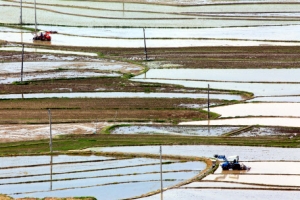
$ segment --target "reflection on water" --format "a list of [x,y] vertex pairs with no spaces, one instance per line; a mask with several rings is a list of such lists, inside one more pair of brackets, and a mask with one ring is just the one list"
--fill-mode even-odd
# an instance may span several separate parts
[[40,80],[47,79],[45,80],[54,79],[59,79],[80,78],[99,77],[120,77],[121,75],[122,74],[114,73],[103,73],[93,72],[89,72],[71,70],[69,71],[57,71],[49,73],[50,72],[32,73],[26,73],[28,74],[22,76],[22,80],[19,75],[19,74],[6,75],[6,77],[2,78],[0,78],[0,84],[10,84],[21,80],[26,81],[36,80]]
[[[162,29],[156,28],[147,28],[147,39],[177,39],[199,39],[203,38],[212,39],[225,39],[256,40],[289,41],[299,41],[299,37],[297,33],[299,29],[300,25],[292,25],[288,26],[269,26],[247,27],[215,28],[191,28],[187,29],[177,28],[166,28]],[[60,34],[67,34],[75,36],[85,36],[89,37],[110,38],[143,39],[142,28],[97,28],[71,27],[49,26],[38,26],[43,30],[56,30]],[[291,34],[286,35],[285,32],[289,32]],[[34,28],[34,26],[27,26],[30,28]],[[52,35],[55,37],[58,35]],[[0,29],[1,32],[1,26]]]
[[217,113],[221,114],[221,116],[225,118],[228,117],[234,117],[238,116],[242,117],[251,116],[266,116],[285,117],[283,116],[290,117],[300,117],[300,103],[246,103],[244,104],[238,104],[211,108],[211,111]]
[[[114,61],[109,62],[109,61],[87,62],[77,62],[73,61],[75,62],[24,62],[24,72],[37,72],[53,70],[61,70],[59,71],[68,70],[77,70],[84,69],[95,70],[99,70],[107,72],[116,71],[124,71],[129,72],[134,71],[138,71],[143,69],[141,66],[137,66],[132,64],[123,63]],[[3,73],[3,74],[8,73],[19,73],[20,71],[20,62],[11,62],[9,63],[0,63],[0,74]],[[41,58],[51,58],[55,59],[55,57],[48,56],[44,56]]]
[[[210,123],[212,125],[238,125],[242,126],[249,125],[255,125],[274,126],[294,127],[300,127],[300,118],[279,117],[255,117],[249,118],[251,117],[248,117],[244,118],[224,119],[215,120],[211,120]],[[208,121],[193,121],[189,122],[182,122],[178,124],[180,125],[207,125]]]
[[[159,171],[160,171],[159,159],[138,158],[126,159],[120,159],[120,160],[108,158],[107,160],[91,160],[89,156],[75,156],[75,162],[60,162],[62,163],[53,162],[53,156],[47,156],[48,162],[43,165],[30,165],[24,166],[28,162],[36,161],[40,156],[36,157],[34,156],[28,157],[27,155],[27,160],[20,158],[26,163],[18,162],[0,169],[1,178],[0,190],[9,195],[15,198],[26,197],[40,197],[51,196],[62,197],[77,196],[93,196],[97,198],[112,199],[128,198],[144,194],[159,189],[160,185]],[[174,160],[163,160],[163,168],[164,186],[169,187],[198,175],[207,165],[202,162],[182,162]],[[2,159],[14,160],[18,159],[12,157]],[[122,192],[116,193],[115,191],[122,188]],[[72,156],[67,156],[67,160],[72,160]],[[125,187],[127,191],[123,191]],[[105,158],[100,156],[100,159]]]
[[[246,161],[256,161],[260,160],[267,161],[275,161],[279,160],[286,161],[296,161],[300,160],[300,154],[295,154],[298,150],[298,148],[292,148],[258,147],[234,146],[224,146],[220,145],[216,146],[212,145],[191,145],[193,146],[185,145],[173,145],[171,146],[163,146],[164,154],[176,155],[195,156],[213,157],[216,152],[222,152],[226,155],[236,155],[238,151],[241,156],[243,157],[239,159],[243,162]],[[127,146],[125,147],[119,147],[91,148],[87,149],[94,151],[111,152],[134,152],[145,153],[158,154],[157,150],[157,146],[144,146],[140,147],[134,146]]]
[[[300,192],[296,190],[292,191],[286,190],[259,190],[239,189],[235,188],[235,189],[230,188],[226,189],[222,188],[215,189],[211,188],[207,189],[201,189],[197,188],[185,189],[180,188],[178,189],[174,189],[168,190],[164,192],[164,199],[171,200],[194,199],[199,197],[202,199],[209,199],[213,200],[222,199],[231,199],[254,200],[252,199],[260,200],[273,199],[280,200],[284,199],[287,200],[291,200],[298,199]],[[158,195],[143,198],[140,200],[157,200],[161,197]]]
[[[0,95],[0,99],[10,99],[31,98],[203,98],[207,99],[207,94],[185,93],[153,93],[131,92],[88,92],[90,93],[85,92],[87,93],[43,93],[21,94],[14,94]],[[237,100],[242,100],[241,96],[237,95],[212,94],[210,95],[211,100],[212,99]]]
[[193,127],[187,126],[158,126],[142,125],[140,126],[133,126],[119,127],[115,129],[110,133],[115,134],[169,134],[174,135],[203,136],[219,136],[225,133],[233,131],[238,129],[241,127],[220,127],[212,126],[214,127],[206,126]]
[[[150,69],[147,73],[147,79],[156,79],[179,80],[198,80],[216,81],[223,82],[221,81],[232,82],[265,82],[263,83],[269,82],[278,83],[282,82],[285,83],[300,83],[299,78],[300,69],[293,68],[283,69],[184,69],[180,68],[178,69]],[[146,79],[142,74],[138,76],[134,77],[134,79]]]
[[143,82],[160,83],[175,84],[182,85],[186,87],[207,88],[207,84],[209,84],[210,88],[217,89],[234,90],[252,92],[256,96],[267,96],[288,95],[299,95],[300,93],[300,88],[298,84],[292,84],[260,83],[243,83],[221,82],[199,81],[192,81],[170,80],[154,79],[156,80],[146,79],[132,79],[132,81]]
[[[24,52],[44,53],[48,53],[63,54],[77,55],[90,56],[97,56],[97,54],[95,53],[91,53],[81,52],[71,51],[55,50],[39,48],[30,48],[26,47],[25,49],[24,47]],[[22,50],[22,48],[20,47],[0,47],[0,51],[16,51],[21,52]]]
[[270,185],[283,186],[295,186],[299,187],[300,185],[300,176],[280,175],[281,174],[273,175],[261,175],[263,174],[255,175],[241,175],[233,174],[217,175],[213,174],[206,177],[202,180],[211,181],[216,181],[235,182],[239,183],[258,184]]
[[300,96],[284,96],[280,97],[276,96],[277,97],[257,97],[246,101],[249,102],[261,102],[259,101],[268,102],[289,102],[300,103]]

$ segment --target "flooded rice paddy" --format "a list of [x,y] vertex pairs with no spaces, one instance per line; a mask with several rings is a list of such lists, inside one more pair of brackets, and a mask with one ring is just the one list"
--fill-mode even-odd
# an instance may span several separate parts
[[[292,200],[297,199],[300,193],[299,191],[282,191],[284,190],[279,191],[273,190],[274,191],[266,190],[258,190],[236,189],[214,189],[193,189],[195,188],[188,189],[182,188],[184,189],[178,188],[180,189],[174,189],[164,192],[164,200],[171,200],[192,199],[196,198],[212,200],[217,199],[224,199],[224,197],[233,197],[237,199],[250,200],[256,199],[261,200],[270,198],[270,196],[275,197],[277,199],[281,199]],[[154,195],[154,196],[146,197],[141,200],[154,200],[159,199],[160,195]]]
[[245,104],[238,104],[226,106],[218,106],[220,107],[211,108],[211,111],[214,112],[221,114],[221,117],[235,117],[240,116],[238,117],[253,116],[270,116],[285,117],[283,116],[290,117],[300,117],[300,104],[298,103],[247,103]]
[[249,137],[268,136],[287,136],[291,138],[298,135],[299,134],[298,129],[292,129],[286,128],[288,129],[276,127],[253,127],[249,130],[243,131],[238,134],[234,135],[236,137]]
[[[87,46],[92,47],[111,47],[134,48],[144,48],[144,40],[140,38],[134,39],[112,38],[96,38],[90,37],[76,36],[57,34],[53,34],[51,42],[37,42],[32,40],[33,36],[31,33],[24,33],[4,32],[0,32],[0,40],[11,42],[25,43],[32,44],[40,44],[50,46],[78,46],[83,47]],[[218,40],[214,39],[191,38],[185,39],[161,39],[147,39],[147,47],[151,48],[160,47],[186,47],[209,46],[250,46],[271,45],[294,46],[299,46],[300,42],[296,41],[294,42],[276,41],[278,42],[268,41],[253,41],[245,39],[239,41],[235,39],[222,39]],[[141,38],[143,33],[141,28]]]
[[[0,127],[0,142],[11,142],[22,141],[35,140],[49,138],[49,124],[2,124]],[[92,134],[107,126],[111,125],[111,123],[103,122],[97,122],[95,121],[90,123],[63,123],[52,125],[52,133],[53,137],[60,135],[71,134]]]
[[[44,53],[64,54],[77,55],[89,56],[93,56],[94,57],[98,55],[95,53],[79,52],[73,51],[55,50],[39,48],[30,48],[26,47],[25,49],[24,47],[24,52]],[[7,47],[0,47],[0,51],[13,51],[22,52],[22,47],[9,46]]]
[[[118,158],[98,156],[60,156],[42,156],[20,157],[7,157],[2,159],[8,162],[1,165],[0,172],[1,170],[0,191],[5,193],[15,198],[30,197],[38,197],[53,196],[60,197],[79,196],[93,196],[97,198],[111,199],[130,198],[155,191],[160,188],[160,163],[159,159],[142,158]],[[164,187],[169,187],[198,175],[207,165],[202,162],[183,162],[175,160],[162,160],[163,180]],[[123,191],[115,193],[116,190]]]
[[[299,95],[300,92],[297,73],[293,74],[293,72],[299,71],[299,69],[184,69],[178,68],[180,69],[150,69],[145,75],[141,75],[134,78],[133,81],[166,83],[184,85],[182,86],[188,87],[207,88],[208,83],[211,88],[215,88],[229,90],[237,90],[250,92],[254,94],[254,96],[267,96],[290,95]],[[272,96],[267,98],[272,99]],[[289,100],[287,97],[285,100]]]
[[[281,174],[282,176],[293,175],[300,175],[299,169],[300,165],[300,162],[283,162],[285,161],[279,162],[266,162],[260,161],[262,162],[242,162],[247,166],[251,166],[251,168],[248,172],[247,170],[241,171],[230,170],[226,171],[222,170],[222,168],[218,168],[214,173],[214,175],[217,175],[224,176],[219,178],[220,181],[226,179],[230,177],[230,175],[238,175],[237,179],[238,179],[245,175],[254,175],[263,174],[272,175]],[[291,185],[299,186],[300,182],[298,183],[294,183]],[[275,182],[274,185],[276,185]],[[276,184],[279,185],[281,184]]]
[[157,134],[178,135],[199,136],[219,136],[228,132],[230,132],[238,129],[241,127],[215,127],[203,126],[199,127],[183,126],[164,126],[138,125],[134,125],[132,126],[128,126],[118,127],[111,131],[111,134]]
[[248,82],[255,83],[253,82],[274,83],[300,83],[298,75],[300,71],[300,69],[295,68],[283,69],[184,69],[180,68],[178,69],[151,69],[145,74],[134,77],[134,79],[144,79],[146,76],[146,79],[155,79],[178,80],[214,81],[225,82]]
[[[77,78],[84,77],[82,78],[93,77],[119,77],[123,74],[120,73],[136,73],[142,70],[143,68],[139,66],[123,63],[112,61],[111,62],[105,61],[100,61],[96,62],[23,62],[23,81],[36,80],[49,79],[72,78]],[[12,83],[16,81],[20,81],[21,77],[20,78],[21,65],[20,63],[12,62],[10,63],[0,63],[0,74],[3,74],[0,78],[0,83],[6,83],[4,84]],[[45,59],[49,59],[49,57],[45,57]]]
[[[267,26],[250,27],[210,28],[191,28],[187,29],[181,28],[149,28],[145,29],[146,36],[147,40],[161,39],[168,40],[172,39],[175,44],[177,39],[217,39],[228,40],[233,39],[257,41],[290,42],[292,41],[299,42],[299,38],[297,32],[299,28],[299,25],[290,25],[288,26]],[[100,28],[96,27],[92,28],[82,27],[73,27],[51,26],[45,26],[41,25],[38,29],[45,30],[54,30],[58,32],[58,35],[65,35],[83,37],[93,37],[105,39],[111,39],[115,38],[122,39],[143,39],[143,28]],[[0,28],[0,32],[22,32],[21,30],[9,28]],[[29,28],[34,28],[34,26],[25,26]],[[288,35],[283,35],[287,32],[291,33]],[[53,37],[56,38],[57,34],[53,34]]]
[[[236,195],[242,198],[242,195],[249,195],[250,199],[263,199],[277,194],[276,198],[283,197],[289,199],[293,199],[299,194],[300,178],[298,169],[300,163],[298,162],[299,158],[298,154],[293,153],[298,149],[290,148],[277,148],[230,146],[194,145],[196,146],[163,146],[163,153],[166,154],[213,157],[214,154],[219,153],[227,155],[236,155],[236,152],[239,152],[241,162],[252,168],[248,171],[223,171],[220,166],[213,174],[210,174],[203,179],[180,187],[168,190],[164,192],[164,199],[177,199],[194,198],[213,199],[217,196],[221,198],[221,194]],[[130,152],[157,153],[158,147],[152,146],[146,147],[130,147],[98,148],[92,148],[91,150],[101,151]],[[159,199],[159,194],[141,199]]]
[[231,137],[247,137],[270,136],[286,136],[290,138],[299,135],[299,129],[292,128],[274,127],[264,127],[254,126],[250,127],[238,126],[213,126],[209,124],[208,125],[196,126],[183,126],[179,125],[175,126],[165,125],[125,125],[117,127],[110,131],[111,134],[160,134],[175,135],[198,136],[220,136],[229,134],[234,133]]
[[[162,146],[162,153],[167,155],[198,156],[202,156],[210,158],[213,158],[214,154],[224,154],[229,156],[238,154],[240,157],[240,161],[244,162],[257,161],[294,161],[296,162],[300,160],[300,154],[294,153],[299,150],[296,148],[287,148],[265,147],[257,147],[235,146],[224,146],[220,145],[216,146],[212,145],[175,145],[171,146]],[[139,147],[135,146],[127,146],[125,147],[110,147],[92,148],[88,148],[88,150],[106,152],[121,152],[138,153],[142,153],[159,154],[159,146],[143,146]]]
[[203,88],[207,88],[209,83],[211,89],[237,90],[240,91],[245,91],[250,92],[254,94],[254,96],[278,96],[295,95],[299,95],[300,93],[300,88],[298,84],[291,84],[285,83],[287,84],[265,83],[237,83],[233,82],[203,81],[176,80],[150,79],[132,79],[133,81],[142,82],[161,83],[172,84],[176,84],[181,85],[186,87]]
[[270,126],[274,126],[295,127],[300,127],[300,118],[280,117],[253,117],[249,116],[251,117],[240,118],[224,119],[220,119],[205,121],[207,120],[201,121],[182,122],[178,124],[181,125],[215,125],[219,126],[224,125],[232,126],[237,125],[237,126],[254,125]]
[[[96,92],[86,92],[78,93],[80,92],[60,93],[42,93],[20,94],[8,94],[0,95],[0,99],[11,99],[34,98],[197,98],[207,98],[207,94],[183,93],[155,93],[133,92],[98,92],[94,91]],[[211,97],[213,99],[236,100],[242,100],[241,96],[237,95],[212,94]],[[61,89],[65,90],[65,88]]]
[[[299,100],[298,96],[300,93],[298,79],[297,75],[294,76],[292,72],[294,70],[298,71],[298,69],[184,69],[178,68],[176,69],[150,69],[145,75],[136,77],[132,79],[133,81],[159,83],[178,84],[186,87],[207,88],[209,83],[210,88],[232,90],[246,91],[254,94],[254,98],[247,101],[261,101],[261,103],[251,103],[231,105],[211,108],[209,111],[220,114],[224,118],[230,117],[235,119],[216,120],[196,122],[184,122],[179,125],[253,125],[287,126],[298,127],[299,119],[299,111],[298,104]],[[261,118],[254,118],[254,116],[259,117]],[[270,103],[263,103],[264,101]],[[265,118],[267,117],[274,117],[272,118]]]
[[276,97],[257,97],[246,101],[249,102],[289,102],[300,103],[300,96],[286,96],[278,97],[274,96]]
[[[89,70],[110,71],[108,72],[115,71],[121,71],[125,73],[127,72],[128,73],[136,71],[140,71],[143,69],[141,66],[126,64],[128,63],[122,63],[114,61],[109,62],[104,60],[101,62],[47,62],[24,62],[23,65],[23,72],[35,72],[39,71],[62,70]],[[19,62],[12,62],[10,63],[0,63],[0,74],[13,73],[19,73],[20,71],[20,67],[21,67]]]
[[[233,1],[215,1],[209,0],[193,1],[177,0],[179,1],[142,0],[129,3],[121,2],[52,1],[40,0],[37,6],[38,25],[40,29],[56,30],[60,33],[52,35],[53,39],[51,43],[34,43],[45,45],[85,46],[98,47],[144,47],[142,28],[146,27],[147,47],[217,46],[299,45],[299,15],[300,5],[298,0],[291,2],[279,2],[271,0],[249,1],[245,0]],[[106,199],[129,198],[160,189],[159,174],[159,161],[155,159],[118,159],[93,156],[87,157],[58,156],[54,157],[41,156],[28,158],[4,158],[0,165],[2,177],[0,181],[0,192],[4,191],[13,197],[35,197],[56,196],[60,197],[73,196],[93,196]],[[164,199],[215,199],[227,197],[246,199],[267,199],[271,196],[277,199],[296,199],[299,195],[299,155],[296,148],[278,148],[197,145],[193,146],[163,146],[163,154],[213,157],[217,152],[235,156],[238,152],[242,161],[251,166],[251,170],[243,173],[223,172],[219,169],[201,181],[164,192]],[[169,83],[192,87],[207,88],[207,83],[212,88],[245,91],[254,93],[255,98],[250,101],[298,102],[299,84],[297,69],[281,70],[247,70],[185,71],[181,69],[175,72],[160,71],[152,77],[150,69],[146,79],[137,79],[133,81]],[[131,129],[120,131],[128,133],[136,132],[174,134],[219,135],[226,129],[218,130],[206,125],[249,125],[258,124],[274,126],[299,126],[298,104],[248,104],[233,106],[213,108],[212,111],[221,113],[223,117],[248,117],[242,118],[180,123],[186,125],[201,124],[205,126],[202,130],[187,128],[190,132],[180,130],[155,128],[148,126],[136,126]],[[198,174],[206,166],[201,163],[164,160],[164,187],[172,186]],[[11,2],[0,0],[0,23],[19,24],[19,1]],[[15,42],[33,43],[31,32],[2,27],[0,31],[0,40]],[[33,94],[32,96],[26,94],[4,95],[1,98],[26,98],[79,97],[99,98],[105,96],[100,93]],[[206,94],[194,94],[190,96],[186,94],[106,93],[110,97],[139,97],[206,98]],[[158,146],[124,147],[91,149],[97,151],[144,152],[158,154]],[[34,24],[33,0],[26,0],[23,9],[23,23]],[[238,135],[244,137],[266,135],[270,136],[278,132],[271,128],[255,128]],[[211,98],[219,98],[231,100],[241,100],[239,95],[211,95]],[[93,132],[95,124],[71,130],[74,131]],[[21,47],[1,47],[2,51],[21,51]],[[27,52],[51,52],[51,50],[26,48]],[[69,26],[84,26],[86,28],[56,27],[56,25]],[[52,51],[56,53],[78,54],[78,52]],[[144,199],[159,199],[158,194]],[[181,105],[198,108],[204,105]],[[92,27],[112,27],[110,28],[88,28],[87,24]],[[274,116],[272,117],[250,117],[248,116]],[[280,132],[289,137],[291,133]],[[171,74],[168,76],[159,77],[161,74]],[[97,54],[84,54],[92,57]],[[27,131],[21,130],[21,134]]]
[[[53,36],[50,45],[109,47],[143,47],[143,33],[142,28],[146,28],[147,47],[175,47],[198,46],[247,46],[270,45],[299,45],[299,38],[297,33],[299,28],[299,14],[300,6],[298,1],[289,2],[265,1],[169,1],[154,1],[112,2],[84,2],[78,1],[66,2],[58,0],[50,1],[40,0],[37,4],[37,18],[38,28],[42,30],[55,30],[59,32]],[[21,16],[14,14],[20,11],[18,1],[6,1],[0,0],[1,9],[0,22],[4,24],[19,24]],[[19,32],[15,29],[2,27],[0,31],[0,39],[15,42],[32,43],[32,34],[27,31]],[[24,1],[22,21],[32,28],[34,23],[34,0]]]
[[[84,2],[77,1],[72,3],[60,1],[54,1],[50,2],[42,0],[37,5],[38,24],[47,24],[77,26],[86,26],[87,23],[91,26],[109,26],[122,27],[125,23],[127,27],[216,27],[239,26],[280,25],[284,25],[299,24],[292,14],[300,10],[299,4],[295,3],[279,4],[274,2],[265,4],[250,3],[210,5],[190,6],[165,5],[117,2]],[[19,2],[10,2],[0,1],[1,7],[1,11],[0,22],[11,23],[18,23],[19,16],[11,14],[19,12]],[[34,8],[33,1],[24,1],[23,16],[24,23],[34,23]],[[237,14],[232,17],[222,16],[205,16],[210,13],[219,14],[236,12],[237,10],[241,13],[249,13],[246,17]],[[269,12],[278,14],[276,20],[271,20],[267,17],[262,17]],[[278,13],[290,13],[290,15],[282,14]]]
[[[55,72],[33,73],[23,75],[23,81],[41,80],[48,79],[59,79],[80,78],[99,77],[120,77],[121,75],[122,74],[113,73],[109,73],[89,72],[83,72],[71,70],[69,71],[61,71]],[[15,74],[7,75],[6,73],[6,75],[0,78],[0,84],[12,84],[10,83],[21,81],[20,75],[19,74]]]

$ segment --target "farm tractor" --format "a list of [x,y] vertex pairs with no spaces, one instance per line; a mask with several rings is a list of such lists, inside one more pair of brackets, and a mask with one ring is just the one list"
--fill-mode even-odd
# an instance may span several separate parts
[[250,167],[245,166],[243,163],[239,163],[239,156],[235,155],[236,156],[229,156],[227,159],[225,155],[221,155],[215,154],[214,157],[218,159],[223,159],[224,161],[221,165],[222,169],[225,170],[230,170],[228,169],[237,170],[250,170]]
[[39,32],[34,34],[33,40],[49,41],[51,41],[51,37],[50,34],[55,33],[57,33],[57,31],[39,31]]

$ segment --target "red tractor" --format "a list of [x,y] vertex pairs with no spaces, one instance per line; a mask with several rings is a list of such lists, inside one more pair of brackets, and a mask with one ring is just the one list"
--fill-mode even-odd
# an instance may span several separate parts
[[51,37],[50,34],[53,33],[58,33],[55,31],[40,31],[34,35],[33,40],[49,41],[51,41]]

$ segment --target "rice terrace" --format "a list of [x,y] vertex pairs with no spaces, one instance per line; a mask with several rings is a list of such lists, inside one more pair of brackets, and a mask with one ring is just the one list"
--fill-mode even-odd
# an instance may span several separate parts
[[0,0],[0,199],[69,199],[100,200],[135,199],[150,200],[215,199],[279,199],[291,200],[298,199],[300,194],[300,102],[300,0],[121,0]]

